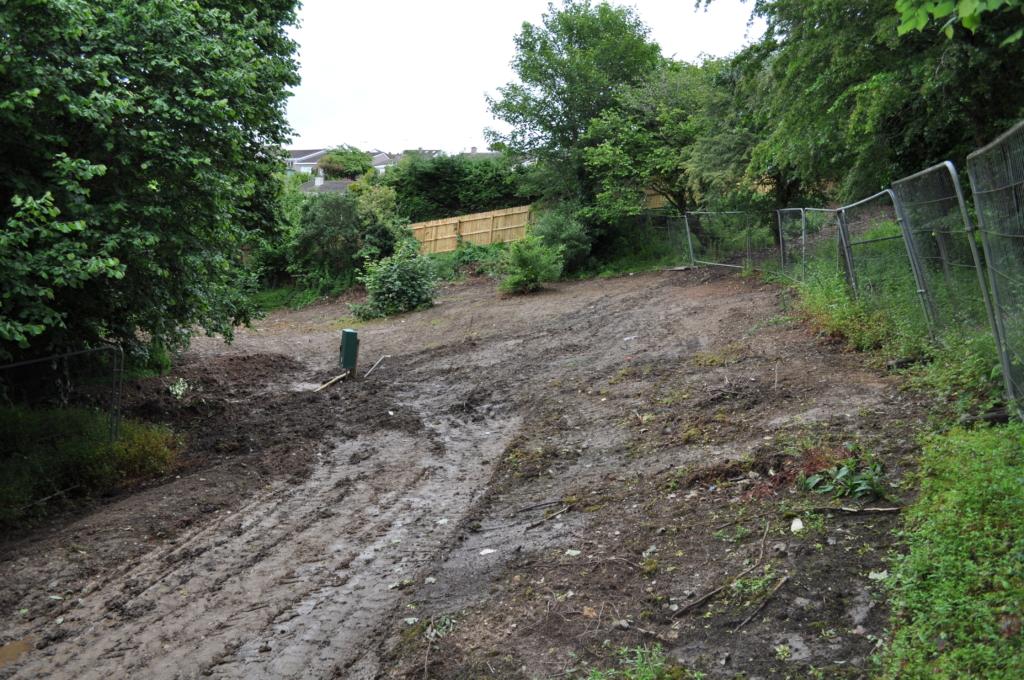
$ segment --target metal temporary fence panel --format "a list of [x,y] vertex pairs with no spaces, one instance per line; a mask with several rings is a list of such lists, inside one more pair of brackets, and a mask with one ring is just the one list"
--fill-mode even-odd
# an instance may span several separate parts
[[791,277],[803,281],[806,277],[806,262],[807,222],[806,213],[803,208],[787,208],[776,211],[778,224],[779,264],[783,273]]
[[1024,419],[1024,120],[991,143],[968,156],[968,168],[978,219],[991,291],[991,300],[998,347],[1009,398],[1016,403],[1020,415]]
[[927,332],[930,327],[931,307],[926,291],[920,282],[921,276],[903,223],[898,214],[895,196],[891,190],[886,190],[838,209],[839,240],[848,282],[855,296],[869,308],[884,309],[897,313],[906,324],[919,325]]
[[702,264],[737,268],[752,267],[764,261],[778,258],[775,220],[772,215],[741,211],[691,211],[684,214],[688,255],[692,264]]
[[921,280],[932,306],[933,320],[937,331],[954,332],[969,328],[992,327],[993,320],[984,270],[984,261],[979,252],[956,170],[951,162],[947,161],[892,183],[892,188],[897,200],[897,207],[909,238],[908,243],[920,268]]

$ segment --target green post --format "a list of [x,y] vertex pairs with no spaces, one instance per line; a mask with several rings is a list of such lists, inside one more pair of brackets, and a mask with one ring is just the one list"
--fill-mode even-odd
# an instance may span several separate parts
[[343,329],[341,333],[341,339],[339,361],[340,367],[353,373],[355,372],[357,362],[359,341],[357,331],[350,329]]

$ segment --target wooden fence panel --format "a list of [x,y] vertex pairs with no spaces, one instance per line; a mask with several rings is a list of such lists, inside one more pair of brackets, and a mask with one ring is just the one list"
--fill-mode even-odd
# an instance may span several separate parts
[[421,252],[425,254],[449,252],[456,250],[460,236],[466,242],[481,245],[513,241],[524,238],[531,213],[531,206],[515,207],[412,224],[410,228],[413,234],[421,243]]

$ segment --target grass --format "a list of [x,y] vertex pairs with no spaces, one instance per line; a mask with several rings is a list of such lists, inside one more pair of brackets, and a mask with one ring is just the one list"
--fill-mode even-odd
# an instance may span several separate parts
[[622,648],[618,651],[619,665],[618,669],[598,670],[593,670],[586,676],[587,680],[699,680],[704,677],[703,673],[688,670],[668,662],[660,645],[649,647]]
[[14,526],[45,514],[58,505],[75,499],[109,492],[127,483],[162,474],[171,469],[178,446],[173,433],[165,427],[128,420],[121,421],[118,439],[110,441],[108,414],[87,408],[37,409],[17,407],[0,407],[0,527]]
[[285,286],[262,290],[254,293],[253,300],[260,311],[267,312],[284,308],[296,310],[311,305],[320,297],[319,293],[315,290],[292,286]]
[[896,560],[890,581],[894,628],[891,643],[883,658],[884,678],[1024,678],[1024,636],[1021,631],[1024,614],[1024,470],[1024,426],[1015,424],[1002,427],[972,430],[957,429],[943,435],[934,435],[925,442],[920,473],[920,495],[906,517],[907,554]]

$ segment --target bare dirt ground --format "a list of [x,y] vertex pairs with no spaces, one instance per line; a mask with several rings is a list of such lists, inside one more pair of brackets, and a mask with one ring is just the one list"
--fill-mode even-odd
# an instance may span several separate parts
[[[168,375],[127,386],[128,415],[172,424],[185,441],[180,468],[167,478],[100,503],[90,513],[0,545],[0,678],[166,678],[585,677],[588,668],[614,666],[618,649],[659,644],[671,662],[711,677],[865,677],[887,614],[878,586],[897,513],[836,510],[830,498],[800,491],[795,480],[858,450],[872,450],[885,464],[890,497],[871,506],[899,507],[902,478],[925,407],[891,378],[809,330],[793,313],[780,288],[718,272],[688,270],[561,284],[529,298],[500,298],[486,279],[450,286],[432,310],[360,326],[362,370],[382,355],[391,355],[369,378],[310,391],[336,372],[338,330],[351,323],[342,304],[275,313],[226,344],[200,339]],[[190,387],[180,400],[166,390],[179,377]]]

